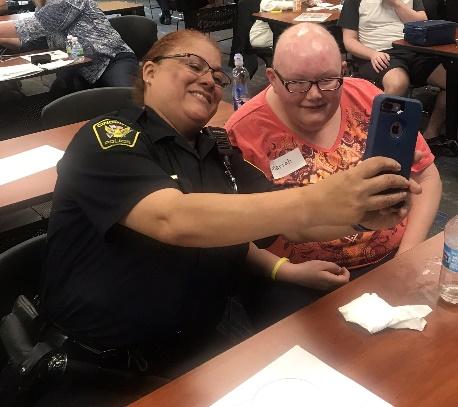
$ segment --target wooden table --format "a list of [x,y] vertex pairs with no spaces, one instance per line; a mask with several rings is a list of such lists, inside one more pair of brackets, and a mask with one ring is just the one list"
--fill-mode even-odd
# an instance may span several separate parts
[[8,15],[4,15],[0,16],[0,23],[6,21],[14,21],[24,19],[32,16],[33,14],[33,12],[28,12],[24,13],[21,13]]
[[[141,3],[136,3],[124,1],[98,1],[98,7],[106,14],[134,15],[138,15],[145,16],[144,5]],[[28,13],[22,13],[0,16],[0,22],[5,21],[12,21],[27,18],[33,16],[33,11]]]
[[[452,140],[457,140],[458,121],[458,117],[457,113],[458,109],[458,47],[457,43],[453,44],[427,47],[414,45],[410,44],[404,40],[398,40],[393,42],[393,48],[401,48],[414,51],[419,53],[436,55],[441,57],[442,61],[447,73],[446,82],[447,80],[446,105],[446,138]],[[458,42],[458,27],[455,34]]]
[[[331,13],[327,20],[320,23],[325,26],[328,26],[336,24],[340,16],[340,11],[321,10],[311,11],[307,11],[305,6],[303,3],[301,12],[294,12],[290,10],[279,12],[281,13],[263,12],[253,13],[253,16],[260,20],[267,22],[271,28],[274,35],[274,43],[275,45],[279,35],[288,27],[295,24],[299,24],[302,23],[293,20],[303,12],[318,13]],[[340,0],[327,0],[325,1],[336,5],[340,4]]]
[[[16,81],[49,74],[64,70],[71,69],[84,65],[91,63],[92,59],[88,57],[84,56],[64,66],[52,69],[47,69],[37,72],[31,73],[27,75],[19,77],[11,78],[6,80],[0,81],[0,83],[4,83],[12,81]],[[38,50],[36,51],[29,52],[22,54],[17,54],[17,56],[10,58],[0,62],[0,67],[6,67],[10,66],[21,65],[31,63],[22,57],[22,56],[47,52],[46,50]],[[68,60],[69,58],[63,59]]]
[[[51,198],[54,189],[57,176],[55,167],[51,168],[18,180],[0,186],[0,214],[8,213],[37,204],[45,202]],[[22,152],[44,145],[49,145],[62,150],[65,150],[75,134],[86,122],[73,124],[32,134],[3,141],[0,141],[0,159]],[[214,117],[210,120],[209,125],[222,127],[233,112],[233,108],[231,104],[225,102],[221,102],[217,112]]]
[[[292,315],[132,404],[132,407],[160,406],[165,407],[178,406],[195,407],[208,406],[249,378],[295,345],[300,346],[331,366],[397,407],[454,407],[458,403],[458,306],[449,305],[438,299],[438,281],[443,243],[442,233],[410,250]],[[433,312],[427,316],[427,326],[423,332],[389,329],[372,335],[358,326],[345,321],[336,309],[366,292],[375,292],[392,305],[425,304],[432,306]]]
[[135,3],[123,1],[98,1],[98,7],[106,14],[134,15],[145,16],[144,5],[141,3]]

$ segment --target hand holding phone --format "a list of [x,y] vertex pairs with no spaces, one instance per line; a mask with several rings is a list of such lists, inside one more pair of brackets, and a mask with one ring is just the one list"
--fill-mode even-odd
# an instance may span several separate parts
[[392,96],[384,94],[380,94],[375,97],[373,102],[372,113],[369,126],[366,148],[363,159],[376,156],[383,156],[395,159],[401,164],[401,169],[400,174],[409,179],[414,156],[417,137],[421,118],[422,106],[418,100],[396,96]]
[[[372,112],[369,126],[365,154],[364,152],[363,159],[371,157],[380,156],[388,157],[393,159],[400,163],[401,167],[400,175],[409,179],[414,157],[417,137],[421,119],[422,109],[422,105],[418,100],[396,96],[381,94],[375,97],[373,101]],[[403,204],[395,206],[399,207]]]

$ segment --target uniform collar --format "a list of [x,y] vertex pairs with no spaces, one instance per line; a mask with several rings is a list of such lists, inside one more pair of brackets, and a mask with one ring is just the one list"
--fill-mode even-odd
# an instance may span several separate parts
[[175,143],[198,158],[203,158],[215,147],[215,140],[199,132],[196,136],[196,144],[194,148],[187,142],[185,138],[181,135],[162,118],[154,110],[147,106],[143,107],[136,107],[130,116],[134,122],[138,122],[144,130],[151,142],[155,143],[165,138],[173,138]]

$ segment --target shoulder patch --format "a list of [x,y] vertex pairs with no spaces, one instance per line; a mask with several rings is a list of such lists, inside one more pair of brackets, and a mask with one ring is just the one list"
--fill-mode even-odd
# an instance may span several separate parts
[[123,123],[118,120],[112,119],[103,119],[93,125],[93,131],[102,149],[107,149],[118,146],[130,147],[131,148],[135,146],[140,132]]

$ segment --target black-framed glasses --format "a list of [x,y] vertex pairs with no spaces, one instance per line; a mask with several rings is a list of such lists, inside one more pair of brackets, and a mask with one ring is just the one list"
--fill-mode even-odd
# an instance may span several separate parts
[[320,79],[316,81],[304,80],[285,80],[278,71],[274,68],[272,68],[286,89],[291,93],[306,93],[310,90],[313,85],[317,85],[318,89],[321,91],[334,91],[340,88],[343,83],[343,77],[339,76]]
[[197,55],[189,53],[182,53],[184,54],[179,54],[160,56],[151,59],[152,62],[158,62],[165,59],[174,59],[178,60],[188,67],[192,72],[199,76],[202,76],[210,72],[215,83],[218,87],[225,88],[231,84],[231,79],[226,73],[219,69],[212,68],[205,59]]

